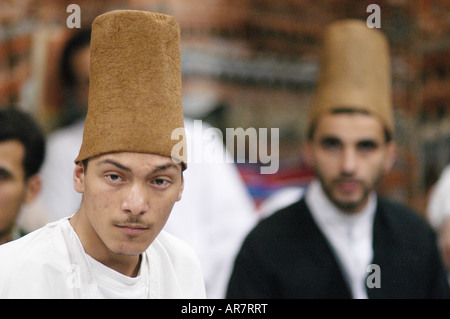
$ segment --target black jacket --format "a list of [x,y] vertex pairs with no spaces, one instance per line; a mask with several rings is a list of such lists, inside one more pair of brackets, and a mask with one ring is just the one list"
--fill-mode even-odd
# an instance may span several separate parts
[[[351,298],[351,294],[329,243],[313,219],[304,199],[281,210],[261,221],[248,235],[236,259],[226,298]],[[446,275],[437,246],[434,232],[424,219],[410,209],[379,198],[375,215],[373,237],[374,256],[372,263],[379,266],[381,288],[366,288],[369,298],[449,298],[450,292]]]

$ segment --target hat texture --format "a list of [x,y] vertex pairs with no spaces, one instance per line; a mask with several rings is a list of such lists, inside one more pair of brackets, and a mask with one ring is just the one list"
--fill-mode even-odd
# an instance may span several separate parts
[[348,108],[366,111],[379,117],[385,127],[392,133],[393,129],[393,119],[391,89],[391,71],[388,40],[379,30],[369,28],[364,21],[350,19],[338,21],[330,25],[325,33],[322,51],[319,79],[309,119],[309,126],[316,122],[321,115],[338,108]]
[[[110,152],[135,152],[156,154],[171,157],[172,147],[179,142],[170,138],[175,128],[184,128],[182,105],[181,83],[180,33],[178,24],[173,17],[158,13],[130,10],[118,10],[99,15],[92,24],[89,100],[82,145],[75,162]],[[179,160],[186,165],[186,146],[181,148]]]

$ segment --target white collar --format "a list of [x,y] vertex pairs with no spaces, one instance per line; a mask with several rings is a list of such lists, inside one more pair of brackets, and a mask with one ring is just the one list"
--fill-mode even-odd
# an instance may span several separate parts
[[376,208],[377,197],[375,192],[372,192],[369,196],[368,202],[361,212],[353,214],[346,213],[334,205],[327,196],[323,190],[321,184],[318,180],[313,180],[309,186],[307,191],[305,200],[314,218],[319,225],[329,227],[339,226],[352,229],[356,232],[353,235],[361,236],[361,231],[368,231],[367,227],[372,227],[373,223],[373,218]]
[[334,205],[325,194],[319,181],[315,180],[309,186],[305,198],[306,202],[311,212],[313,218],[328,240],[332,248],[338,257],[337,261],[341,268],[345,279],[348,283],[352,292],[353,298],[367,298],[366,288],[367,266],[371,263],[373,256],[373,224],[376,207],[377,198],[375,192],[371,193],[367,204],[361,212],[354,214],[345,213]]

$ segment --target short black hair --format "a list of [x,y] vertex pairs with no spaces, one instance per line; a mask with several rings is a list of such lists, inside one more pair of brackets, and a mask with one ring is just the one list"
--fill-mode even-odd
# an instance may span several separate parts
[[[330,111],[331,114],[355,114],[355,113],[368,115],[373,114],[363,109],[349,108],[343,107],[341,108],[337,108]],[[309,127],[307,133],[307,139],[311,141],[313,138],[314,133],[317,123],[312,123]],[[385,127],[383,127],[385,138],[385,140],[387,143],[393,140],[393,134]]]
[[42,129],[32,116],[14,107],[9,107],[4,109],[0,109],[0,142],[10,141],[15,140],[20,142],[25,147],[25,155],[23,161],[23,166],[26,179],[38,173],[44,160],[45,154],[45,135]]
[[81,162],[85,172],[87,169],[89,158],[87,158],[81,161]]

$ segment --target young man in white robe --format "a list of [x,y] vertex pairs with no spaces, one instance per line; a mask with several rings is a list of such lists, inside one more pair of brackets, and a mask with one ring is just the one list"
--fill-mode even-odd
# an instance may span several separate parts
[[[91,68],[89,105],[81,149],[77,158],[73,177],[75,190],[83,195],[80,209],[72,216],[50,224],[18,240],[2,246],[0,250],[0,298],[205,298],[205,289],[199,262],[192,249],[180,240],[162,230],[175,203],[181,199],[183,188],[183,171],[186,167],[186,148],[179,149],[179,142],[171,139],[172,131],[183,126],[183,116],[181,102],[181,64],[179,45],[179,28],[177,22],[170,16],[148,12],[123,10],[110,12],[97,17],[93,24],[91,44]],[[173,155],[173,148],[178,143],[178,152]]]

